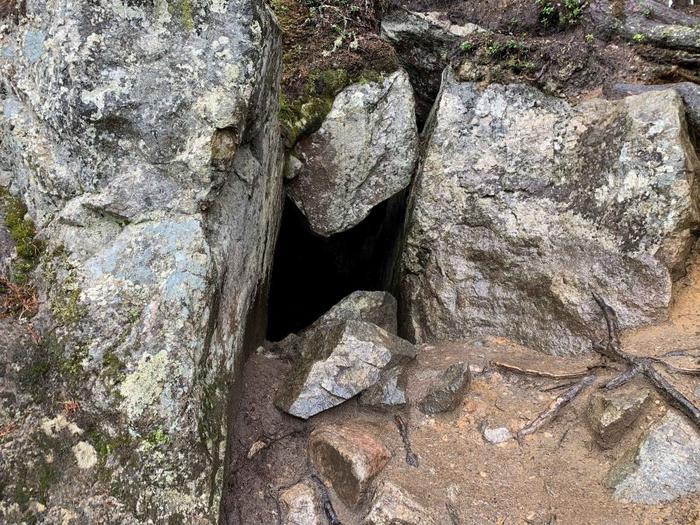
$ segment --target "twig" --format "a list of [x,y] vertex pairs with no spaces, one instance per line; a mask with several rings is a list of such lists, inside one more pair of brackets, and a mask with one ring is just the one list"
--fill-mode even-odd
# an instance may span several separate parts
[[452,525],[461,525],[461,520],[457,511],[451,501],[447,500],[445,503],[446,509]]
[[616,376],[608,382],[600,386],[601,389],[612,390],[620,387],[636,377],[640,373],[635,367],[631,367],[622,373]]
[[[639,374],[645,376],[658,392],[673,406],[677,408],[691,420],[700,429],[700,410],[656,370],[653,365],[654,359],[646,357],[638,357],[624,352],[621,348],[619,329],[619,325],[616,312],[597,294],[593,293],[593,297],[602,310],[606,321],[608,332],[608,345],[603,348],[594,346],[598,351],[611,358],[627,364]],[[629,369],[626,373],[633,374]]]
[[330,525],[342,525],[332,504],[328,490],[323,482],[317,475],[313,474],[311,477],[318,486],[319,488],[321,506],[323,509]]
[[553,401],[548,408],[527,424],[516,434],[516,438],[520,443],[523,437],[534,433],[557,417],[563,407],[570,403],[574,399],[587,387],[593,383],[595,375],[588,375]]
[[394,420],[397,427],[401,436],[406,452],[406,463],[410,466],[418,468],[419,464],[419,461],[417,456],[412,450],[408,432],[408,428],[406,424],[401,415],[397,414],[394,416]]
[[590,369],[576,372],[558,374],[530,369],[523,368],[510,364],[497,361],[493,361],[492,365],[498,368],[514,373],[531,376],[560,380],[577,379],[590,375]]
[[565,388],[568,388],[577,383],[573,382],[568,382],[570,383],[565,383],[556,385],[542,389],[539,390],[542,392],[549,392]]
[[674,373],[687,375],[694,376],[700,376],[700,368],[690,368],[678,367],[667,362],[657,357],[648,357],[652,361],[660,364],[667,368],[670,372]]

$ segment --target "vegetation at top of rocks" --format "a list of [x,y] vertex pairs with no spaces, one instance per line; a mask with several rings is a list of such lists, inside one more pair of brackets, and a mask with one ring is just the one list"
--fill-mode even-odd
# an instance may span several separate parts
[[587,5],[585,0],[535,0],[540,10],[539,15],[540,23],[547,28],[572,26],[578,24],[583,14],[584,9]]
[[373,3],[367,3],[361,0],[271,0],[271,6],[275,13],[282,31],[283,47],[283,71],[280,104],[280,117],[285,133],[287,146],[291,147],[300,137],[313,132],[318,128],[331,108],[333,99],[340,90],[353,82],[365,82],[380,78],[382,73],[393,71],[399,66],[393,46],[379,38],[379,8]]
[[632,40],[636,43],[643,43],[646,39],[645,35],[641,33],[637,33],[632,36]]

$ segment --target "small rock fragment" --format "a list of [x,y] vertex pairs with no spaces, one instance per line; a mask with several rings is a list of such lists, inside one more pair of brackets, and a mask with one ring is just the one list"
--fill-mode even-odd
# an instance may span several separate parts
[[406,405],[406,395],[405,391],[406,383],[406,379],[403,367],[394,367],[386,372],[378,383],[366,390],[360,395],[359,402],[361,405],[376,408],[389,408]]
[[432,516],[406,492],[392,483],[385,481],[376,489],[372,502],[371,508],[361,525],[432,525],[436,523]]
[[247,454],[247,459],[251,459],[256,455],[262,450],[266,448],[268,445],[265,441],[259,440],[254,443],[251,446]]
[[435,382],[431,386],[428,392],[419,404],[420,410],[425,414],[432,415],[447,412],[453,410],[457,407],[470,383],[470,373],[468,365],[461,363],[457,363],[447,368]]
[[311,433],[308,450],[311,462],[321,476],[328,481],[342,501],[349,506],[354,506],[363,498],[371,481],[383,468],[392,456],[383,443],[367,429],[357,424],[344,425],[346,426],[332,425],[317,429]]
[[499,444],[506,442],[510,440],[514,437],[508,428],[502,427],[493,428],[483,425],[482,428],[482,435],[487,442],[494,445]]
[[385,372],[405,364],[416,357],[416,351],[413,345],[373,324],[357,321],[348,321],[320,326],[305,337],[304,351],[278,393],[275,402],[277,407],[292,415],[305,419],[340,404],[380,382]]
[[299,483],[281,493],[280,500],[285,510],[284,525],[320,525],[323,523],[321,513],[318,504],[319,500],[313,487],[306,483]]
[[630,393],[620,394],[603,392],[597,393],[591,396],[587,412],[587,417],[595,439],[601,448],[610,448],[619,442],[630,427],[638,418],[651,400],[650,394],[647,390]]
[[627,452],[611,470],[607,480],[609,486],[614,489],[614,495],[616,499],[638,503],[653,504],[672,501],[680,497],[700,492],[700,433],[690,422],[677,412],[671,410],[643,437],[639,445]]

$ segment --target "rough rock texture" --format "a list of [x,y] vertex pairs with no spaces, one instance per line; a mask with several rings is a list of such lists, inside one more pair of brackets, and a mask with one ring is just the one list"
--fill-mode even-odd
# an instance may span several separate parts
[[417,153],[417,130],[414,112],[413,92],[406,73],[399,70],[384,79],[382,83],[355,84],[342,91],[335,99],[331,110],[318,131],[297,144],[293,155],[301,162],[297,167],[294,178],[287,184],[287,193],[307,218],[313,231],[324,236],[344,231],[356,225],[366,217],[373,207],[405,189],[411,181]]
[[409,73],[411,82],[416,94],[416,109],[419,122],[424,122],[439,91],[442,71],[449,62],[450,52],[456,45],[462,42],[470,35],[485,30],[474,24],[457,25],[451,23],[437,12],[422,13],[409,11],[402,8],[391,9],[381,20],[381,37],[394,45],[402,65]]
[[624,327],[640,325],[665,318],[671,298],[672,276],[681,273],[700,221],[697,173],[698,160],[688,138],[681,98],[673,91],[652,92],[614,102],[593,99],[573,107],[563,100],[547,97],[535,89],[520,85],[491,85],[481,91],[473,83],[458,83],[446,72],[440,99],[433,115],[425,158],[414,188],[402,262],[403,328],[418,342],[489,334],[509,337],[529,346],[554,354],[577,354],[591,349],[591,338],[603,322],[590,292],[597,291],[615,308]]
[[432,415],[451,411],[455,409],[462,400],[464,393],[469,386],[471,377],[469,367],[464,363],[458,363],[450,366],[437,378],[429,388],[428,391],[418,404],[419,408],[423,413]]
[[416,350],[411,344],[370,323],[358,321],[347,321],[322,326],[306,336],[303,352],[275,398],[276,406],[292,415],[305,419],[339,404],[380,382],[384,373],[404,364],[415,358]]
[[[39,0],[27,3],[28,19],[1,40],[0,67],[3,78],[2,154],[11,171],[11,192],[21,194],[49,246],[41,268],[46,298],[43,360],[34,364],[35,380],[54,395],[44,408],[50,421],[61,414],[63,400],[80,406],[75,416],[81,442],[66,441],[83,459],[61,454],[48,468],[51,474],[43,478],[39,464],[22,483],[46,488],[49,515],[61,506],[90,517],[92,495],[109,495],[123,511],[141,520],[194,522],[217,519],[229,389],[247,330],[252,335],[253,303],[262,292],[272,255],[281,201],[281,172],[277,110],[280,43],[269,9],[257,0],[154,2]],[[71,494],[65,484],[87,487],[82,494]]]
[[427,510],[418,503],[402,489],[389,482],[382,482],[377,489],[373,497],[371,509],[363,521],[362,525],[434,525],[436,522]]
[[283,521],[284,525],[323,525],[323,521],[319,507],[319,498],[314,488],[307,483],[299,483],[281,493],[280,500],[284,506],[285,516]]
[[514,438],[514,437],[508,428],[504,427],[497,427],[493,428],[486,425],[483,425],[481,429],[484,440],[491,444],[495,445],[499,444],[504,443]]
[[320,428],[310,434],[308,451],[311,462],[322,477],[330,483],[336,493],[344,503],[352,507],[358,504],[364,496],[372,480],[383,468],[392,455],[380,440],[368,429],[358,424],[350,424],[343,426],[333,425]]
[[395,298],[387,292],[375,291],[356,291],[344,298],[314,322],[310,328],[312,330],[330,322],[355,320],[372,323],[393,334],[397,334],[397,303]]
[[589,424],[597,443],[603,448],[610,448],[620,441],[626,432],[640,416],[645,408],[651,401],[650,391],[638,391],[629,393],[616,393],[602,392],[592,395],[590,399],[587,414]]
[[626,501],[649,504],[671,501],[683,496],[700,492],[700,435],[696,427],[682,416],[671,409],[665,417],[646,434],[637,448],[624,455],[619,462],[611,470],[608,481],[614,492],[616,498]]
[[398,366],[384,372],[379,382],[366,390],[360,394],[359,403],[364,406],[368,406],[381,409],[401,406],[406,404],[406,377],[404,367]]
[[15,244],[8,229],[4,225],[5,215],[4,215],[2,206],[0,206],[0,278],[9,278],[10,272],[11,261],[15,253]]

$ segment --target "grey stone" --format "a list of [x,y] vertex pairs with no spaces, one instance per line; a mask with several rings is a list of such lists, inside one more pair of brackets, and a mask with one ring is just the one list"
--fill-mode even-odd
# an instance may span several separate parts
[[345,89],[336,97],[331,110],[318,131],[296,143],[294,155],[303,165],[295,167],[296,176],[287,184],[287,193],[309,221],[312,230],[320,235],[327,236],[347,230],[362,221],[375,206],[405,189],[410,183],[417,155],[417,127],[415,119],[413,93],[406,72],[398,71],[386,77],[382,83],[354,84]]
[[481,90],[473,83],[459,83],[446,71],[442,92],[428,129],[428,142],[421,170],[414,185],[401,271],[401,285],[406,314],[402,321],[417,343],[491,335],[503,336],[551,354],[567,355],[587,352],[603,326],[600,310],[590,294],[596,290],[615,308],[624,329],[666,319],[674,276],[681,275],[699,223],[697,175],[698,160],[687,136],[682,100],[674,91],[651,92],[617,101],[591,100],[574,106],[524,85],[491,85]]
[[368,406],[374,408],[391,408],[405,405],[407,400],[406,397],[406,376],[404,367],[395,367],[382,374],[380,381],[363,392],[359,398],[359,403],[364,406]]
[[670,409],[667,414],[644,436],[639,445],[624,455],[618,463],[612,468],[608,477],[608,484],[614,488],[614,495],[617,499],[638,503],[651,504],[672,501],[680,497],[700,492],[700,435],[696,427],[678,413]]
[[281,46],[278,29],[268,8],[259,0],[152,2],[38,0],[27,3],[28,17],[2,35],[0,66],[3,84],[0,134],[3,173],[8,170],[11,193],[22,196],[48,246],[39,271],[46,301],[36,325],[45,327],[52,360],[42,388],[56,392],[71,392],[92,432],[65,446],[107,450],[102,473],[70,462],[56,464],[59,473],[44,497],[53,507],[70,509],[90,522],[102,522],[84,515],[92,495],[112,493],[108,484],[120,487],[117,507],[141,521],[217,521],[219,506],[230,381],[241,358],[246,321],[269,273],[282,201],[281,153],[278,120],[278,88]]
[[381,37],[391,43],[396,50],[401,63],[409,73],[412,85],[416,93],[417,113],[420,122],[424,122],[439,90],[442,71],[449,62],[451,49],[471,35],[485,30],[473,24],[458,25],[450,23],[448,19],[440,17],[440,13],[434,12],[422,13],[409,11],[402,8],[393,8],[385,14],[381,22]]
[[700,385],[698,385],[695,389],[694,394],[696,398],[700,399]]
[[363,499],[371,482],[384,467],[391,457],[391,453],[369,428],[355,422],[344,426],[334,425],[322,427],[313,431],[310,435],[308,453],[312,464],[322,477],[328,481],[336,493],[346,505],[353,507],[359,504]]
[[324,325],[306,336],[303,355],[299,358],[277,394],[275,401],[276,406],[292,415],[306,419],[318,413],[338,405],[380,382],[385,371],[404,364],[415,358],[416,350],[411,344],[372,324],[359,321],[346,321]]
[[322,525],[323,521],[319,505],[319,499],[314,488],[307,483],[299,483],[281,493],[280,499],[285,508],[285,516],[283,521],[284,525]]
[[462,400],[464,394],[470,384],[471,377],[468,365],[462,363],[458,363],[450,366],[431,384],[426,394],[420,401],[418,406],[423,413],[432,415],[451,411],[455,409]]
[[384,481],[378,486],[373,497],[371,509],[362,522],[362,525],[433,525],[437,523],[428,511],[404,490],[390,482]]
[[2,204],[2,194],[0,194],[0,278],[4,278],[9,279],[10,273],[11,262],[15,255],[15,244],[8,229],[4,226],[5,216]]
[[372,323],[393,334],[397,334],[397,301],[390,293],[379,291],[355,291],[344,298],[318,319],[311,325],[310,329],[314,329],[323,324],[336,321],[355,320]]
[[602,392],[594,394],[590,398],[587,413],[588,421],[597,442],[602,448],[609,448],[618,443],[643,412],[645,408],[651,401],[651,394],[647,390],[627,393],[614,393]]
[[510,440],[514,437],[508,428],[504,427],[498,427],[492,428],[484,424],[481,429],[483,438],[489,443],[495,445],[500,444],[506,442]]

